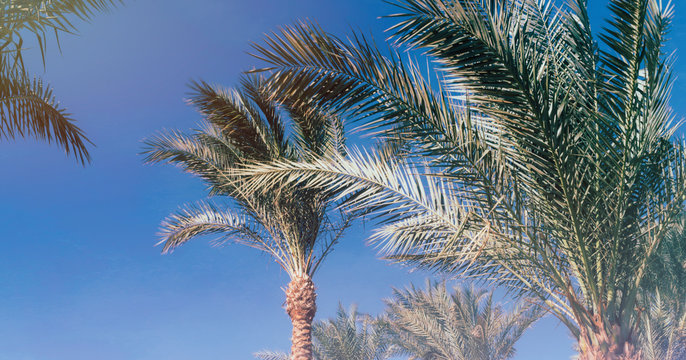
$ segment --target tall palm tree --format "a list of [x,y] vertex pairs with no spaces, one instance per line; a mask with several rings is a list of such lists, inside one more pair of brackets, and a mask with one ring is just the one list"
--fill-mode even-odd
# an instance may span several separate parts
[[[397,24],[390,29],[398,48],[385,55],[361,35],[345,42],[311,24],[301,23],[267,37],[265,44],[255,46],[256,56],[267,62],[272,89],[284,89],[334,113],[365,120],[369,128],[394,140],[405,160],[372,152],[305,163],[284,161],[255,165],[237,174],[249,179],[251,191],[285,181],[323,186],[343,192],[362,191],[347,205],[375,209],[384,223],[372,240],[383,244],[382,252],[395,260],[441,271],[471,275],[539,298],[577,339],[581,359],[638,359],[639,294],[651,257],[680,215],[686,196],[686,162],[684,141],[673,136],[678,127],[670,108],[671,58],[665,54],[664,43],[674,9],[658,0],[609,0],[612,15],[598,43],[592,35],[585,0],[570,0],[559,6],[548,0],[395,0]],[[416,48],[427,54],[437,72],[420,70],[413,60],[402,60],[397,51]]]
[[265,188],[262,192],[246,193],[239,178],[227,175],[229,171],[254,162],[275,160],[308,161],[327,155],[343,156],[345,149],[342,125],[339,118],[294,105],[293,99],[266,91],[262,78],[252,77],[243,80],[239,90],[230,90],[200,82],[191,84],[190,103],[199,110],[205,121],[201,129],[188,135],[175,131],[157,136],[147,142],[146,161],[174,164],[203,179],[208,186],[210,195],[232,201],[233,207],[226,202],[206,201],[186,207],[166,220],[162,225],[163,252],[168,252],[194,238],[208,234],[219,234],[222,241],[231,240],[258,249],[270,255],[291,278],[286,291],[286,310],[293,323],[291,360],[312,359],[311,326],[316,310],[316,293],[312,278],[324,258],[329,254],[353,216],[330,209],[336,203],[332,193],[324,189],[297,185]]
[[89,154],[86,147],[89,141],[64,108],[60,107],[53,94],[51,88],[38,79],[30,76],[24,66],[22,53],[25,36],[30,34],[36,37],[44,61],[48,35],[55,34],[56,38],[62,33],[71,33],[76,30],[72,22],[74,18],[89,20],[94,13],[108,10],[118,0],[12,0],[3,2],[0,6],[0,138],[12,139],[18,136],[32,136],[48,142],[54,141],[63,147],[67,153],[71,153],[83,163],[89,161]]
[[392,336],[397,346],[414,359],[431,360],[502,360],[512,358],[515,353],[514,345],[540,314],[536,306],[519,306],[508,312],[493,301],[493,293],[471,287],[457,288],[451,293],[444,284],[427,284],[426,291],[413,287],[403,290],[394,289],[394,297],[387,301],[387,314]]
[[[384,360],[392,358],[396,352],[395,347],[391,345],[391,339],[384,323],[377,318],[358,313],[354,305],[348,312],[340,305],[335,318],[315,322],[313,326],[313,352],[315,360]],[[255,354],[258,359],[265,360],[288,360],[288,355],[283,353],[267,351],[263,351]]]

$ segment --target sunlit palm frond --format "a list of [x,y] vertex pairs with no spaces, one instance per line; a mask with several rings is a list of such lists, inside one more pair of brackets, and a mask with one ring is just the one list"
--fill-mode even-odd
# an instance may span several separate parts
[[193,238],[202,235],[219,234],[223,238],[219,241],[232,240],[269,252],[270,248],[264,239],[263,229],[252,219],[228,209],[221,209],[215,204],[207,202],[199,202],[199,203],[185,206],[176,213],[168,217],[161,225],[161,244],[164,244],[163,252],[169,252]]
[[[341,156],[323,157],[307,163],[288,161],[252,164],[227,173],[228,176],[243,177],[250,176],[242,189],[248,193],[257,193],[297,175],[303,184],[316,188],[326,187],[339,190],[334,194],[341,199],[354,194],[353,198],[348,198],[346,204],[353,209],[363,209],[371,206],[379,209],[377,216],[399,219],[413,216],[417,213],[428,212],[437,216],[450,216],[446,207],[456,195],[441,185],[440,179],[423,178],[409,165],[401,159],[386,158],[374,152],[362,152],[351,150],[348,159]],[[391,205],[397,205],[397,210],[392,212],[387,209]],[[431,201],[445,196],[446,202]],[[446,218],[446,222],[454,222]]]

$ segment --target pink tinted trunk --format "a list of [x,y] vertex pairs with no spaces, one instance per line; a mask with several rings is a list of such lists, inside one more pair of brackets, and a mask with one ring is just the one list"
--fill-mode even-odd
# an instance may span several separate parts
[[312,339],[312,322],[316,312],[316,296],[314,284],[309,276],[304,275],[292,279],[286,290],[286,310],[291,320],[293,328],[292,335],[291,360],[313,360]]

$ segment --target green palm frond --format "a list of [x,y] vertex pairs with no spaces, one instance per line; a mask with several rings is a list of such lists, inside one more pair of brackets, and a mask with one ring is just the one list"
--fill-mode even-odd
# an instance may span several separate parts
[[455,289],[451,293],[444,284],[429,284],[425,290],[417,289],[413,287],[403,290],[394,289],[394,297],[386,301],[389,327],[395,344],[402,349],[404,354],[420,359],[450,360],[471,359],[507,359],[513,357],[515,352],[514,347],[515,343],[540,315],[540,311],[534,306],[519,306],[510,311],[506,311],[499,305],[493,303],[493,293],[468,287]]

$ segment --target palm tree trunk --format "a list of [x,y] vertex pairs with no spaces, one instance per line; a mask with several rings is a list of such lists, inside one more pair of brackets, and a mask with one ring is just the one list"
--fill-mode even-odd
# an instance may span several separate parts
[[312,335],[311,337],[312,322],[316,312],[316,296],[314,283],[308,275],[302,275],[291,280],[286,291],[286,311],[291,319],[293,328],[292,335],[291,360],[312,360],[313,356],[312,347]]
[[635,340],[630,335],[623,337],[620,335],[619,326],[614,326],[608,331],[597,318],[596,320],[593,332],[582,329],[578,344],[580,353],[578,360],[642,360],[641,350],[635,345]]

